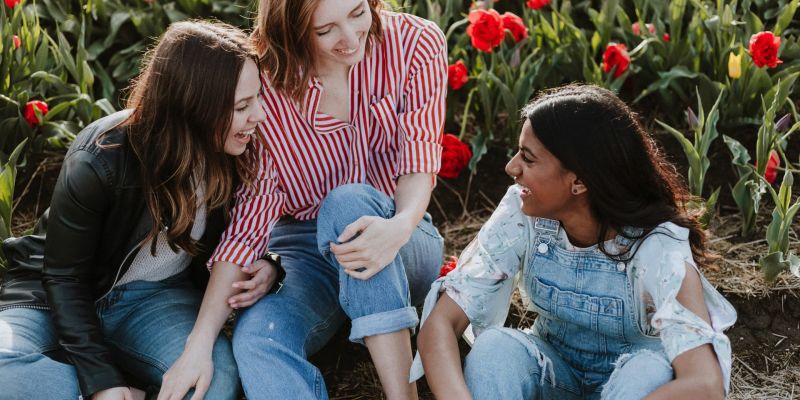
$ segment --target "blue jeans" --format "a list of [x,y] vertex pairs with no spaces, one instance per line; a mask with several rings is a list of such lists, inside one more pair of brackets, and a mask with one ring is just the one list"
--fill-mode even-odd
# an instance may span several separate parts
[[[159,282],[134,281],[116,288],[98,303],[97,312],[110,353],[119,368],[137,381],[135,386],[152,393],[157,392],[164,373],[182,353],[187,338],[196,320],[203,293],[192,286],[186,273]],[[0,312],[0,386],[3,399],[78,399],[80,395],[74,366],[52,360],[46,354],[59,348],[55,330],[47,310],[13,308]],[[220,334],[213,351],[214,372],[210,387],[206,395],[206,399],[236,399],[239,392],[238,374],[230,343],[224,336]]]
[[442,259],[443,241],[427,215],[418,225],[407,244],[402,247],[397,257],[379,273],[367,280],[355,279],[344,273],[329,248],[346,226],[363,216],[379,216],[388,219],[394,215],[394,201],[369,185],[351,184],[338,187],[326,196],[316,220],[304,221],[284,218],[275,225],[269,245],[270,250],[280,255],[287,275],[280,293],[268,295],[240,314],[234,331],[233,346],[247,399],[328,399],[325,384],[320,371],[306,359],[323,347],[348,318],[352,319],[351,341],[361,343],[365,337],[414,328],[419,320],[413,304],[421,303],[431,284],[437,276]]
[[[488,399],[573,399],[638,400],[672,380],[673,371],[659,338],[644,334],[639,326],[638,301],[631,284],[629,266],[624,262],[611,259],[596,248],[569,250],[559,234],[559,221],[537,219],[534,226],[536,237],[529,247],[521,281],[538,315],[531,330],[523,331],[507,328],[496,328],[485,331],[476,338],[473,348],[466,358],[464,373],[466,382],[475,400]],[[618,235],[616,245],[629,246],[630,241]]]
[[582,392],[586,373],[574,368],[565,361],[557,348],[537,336],[511,328],[494,328],[486,331],[476,338],[472,349],[466,359],[464,373],[469,390],[475,400],[488,399],[521,400],[544,399],[575,400],[600,398],[606,400],[639,400],[673,379],[673,371],[665,353],[644,349],[618,357],[613,373],[600,391],[589,393]]

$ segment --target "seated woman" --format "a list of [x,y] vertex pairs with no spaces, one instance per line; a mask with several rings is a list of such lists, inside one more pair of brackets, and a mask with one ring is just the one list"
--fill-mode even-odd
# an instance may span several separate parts
[[[663,159],[629,107],[609,91],[594,86],[570,85],[541,94],[522,111],[525,121],[519,140],[519,150],[505,168],[515,182],[474,241],[464,250],[454,271],[435,282],[426,300],[418,343],[421,357],[412,367],[412,379],[421,376],[423,364],[429,384],[438,399],[711,399],[723,399],[729,385],[731,358],[730,340],[721,332],[735,323],[735,309],[698,273],[698,267],[708,264],[703,232],[695,216],[686,212],[685,205],[691,198],[673,166]],[[517,284],[537,316],[530,330],[503,328],[512,292]],[[462,373],[457,340],[470,323],[477,336]]]
[[[3,247],[12,262],[0,292],[0,383],[3,399],[125,399],[144,398],[144,392],[157,393],[164,374],[181,353],[197,317],[203,293],[201,285],[209,278],[205,263],[220,237],[237,182],[252,183],[257,156],[252,147],[252,132],[266,116],[256,100],[260,89],[258,67],[246,34],[228,25],[198,21],[173,23],[147,58],[143,71],[132,87],[127,109],[96,121],[78,135],[66,155],[52,198],[46,237],[33,236],[10,240]],[[213,346],[214,375],[197,387],[211,399],[237,399],[240,384],[230,344],[225,337],[215,335],[209,346]],[[265,292],[275,275],[275,268],[260,260],[248,269],[257,276],[240,284],[253,289],[234,300],[246,305]]]
[[[381,0],[260,0],[253,37],[264,70],[262,101],[268,116],[257,132],[264,139],[258,183],[250,190],[238,190],[232,221],[214,255],[211,282],[205,296],[217,306],[231,288],[229,273],[268,249],[280,255],[286,271],[286,282],[278,294],[266,296],[239,315],[233,338],[234,351],[247,399],[327,399],[322,373],[306,359],[320,349],[349,318],[352,322],[350,340],[367,346],[388,399],[416,399],[416,387],[407,379],[412,358],[410,335],[419,321],[414,304],[423,300],[442,263],[443,240],[425,212],[440,164],[446,86],[447,58],[446,39],[436,24],[411,15],[381,11]],[[200,346],[188,346],[185,355],[175,364],[175,393],[179,394],[199,379],[195,360],[208,358],[208,352]],[[195,330],[202,335],[216,335],[230,309],[218,307],[202,310]]]

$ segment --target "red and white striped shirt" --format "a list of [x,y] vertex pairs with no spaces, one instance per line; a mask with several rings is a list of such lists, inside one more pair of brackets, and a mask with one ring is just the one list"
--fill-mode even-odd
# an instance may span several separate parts
[[350,124],[317,111],[323,88],[319,80],[312,78],[304,102],[300,105],[272,88],[262,76],[262,104],[267,115],[266,121],[258,126],[266,145],[255,144],[261,157],[257,180],[252,187],[241,186],[236,193],[236,204],[231,213],[231,221],[208,264],[221,260],[246,266],[265,254],[273,225],[283,215],[291,215],[301,221],[316,218],[321,202],[332,189],[347,183],[368,183],[389,196],[395,195],[396,177],[413,173],[438,173],[440,167],[442,131],[444,122],[447,73],[447,55],[446,40],[440,29],[432,22],[407,14],[382,12],[384,42],[373,46],[370,54],[350,69]]

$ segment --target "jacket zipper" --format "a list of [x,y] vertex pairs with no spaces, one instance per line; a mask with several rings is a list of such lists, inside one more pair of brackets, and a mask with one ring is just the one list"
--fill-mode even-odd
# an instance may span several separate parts
[[3,311],[16,308],[23,308],[41,310],[45,311],[49,311],[50,310],[49,306],[44,305],[28,304],[12,304],[14,305],[9,305],[4,307],[0,307],[0,311]]
[[113,282],[108,291],[102,296],[95,301],[95,305],[109,295],[115,286],[119,279],[122,268],[126,263],[132,254],[137,253],[146,240],[146,236],[133,248],[129,251],[119,266]]

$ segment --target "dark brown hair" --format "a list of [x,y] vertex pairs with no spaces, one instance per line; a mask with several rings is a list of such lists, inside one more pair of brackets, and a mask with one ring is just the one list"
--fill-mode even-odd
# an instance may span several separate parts
[[[689,230],[689,240],[694,258],[698,265],[707,265],[713,257],[705,248],[706,233],[698,221],[699,215],[689,213],[686,208],[687,203],[697,199],[689,193],[686,185],[674,166],[666,160],[651,137],[646,133],[634,112],[611,91],[596,86],[573,84],[543,92],[523,109],[523,116],[529,120],[535,136],[561,163],[564,168],[573,172],[587,186],[590,209],[601,225],[597,241],[599,247],[606,255],[620,257],[608,253],[603,244],[610,228],[629,238],[639,241],[651,233],[661,223],[670,221]],[[625,228],[637,228],[634,233],[627,232]]]
[[[141,164],[141,180],[146,203],[153,218],[153,227],[147,238],[152,241],[151,254],[155,252],[156,238],[161,229],[165,229],[168,243],[173,250],[179,248],[195,256],[199,250],[198,244],[190,235],[198,207],[198,200],[204,202],[208,211],[221,207],[227,210],[236,182],[250,184],[253,180],[257,157],[252,142],[241,156],[233,157],[224,153],[224,144],[231,124],[237,84],[246,59],[256,60],[255,53],[246,34],[233,26],[215,22],[194,20],[172,23],[153,49],[145,55],[142,72],[131,85],[127,106],[133,113],[120,125],[126,128],[130,146]],[[204,184],[204,199],[197,199],[197,183]]]
[[[251,34],[263,71],[269,78],[271,86],[296,101],[302,101],[308,88],[311,71],[316,62],[313,36],[312,17],[320,0],[259,0],[255,29]],[[372,23],[369,34],[371,40],[367,40],[366,54],[370,54],[372,42],[381,43],[383,38],[383,30],[380,14],[382,6],[381,0],[366,0],[372,17]]]

